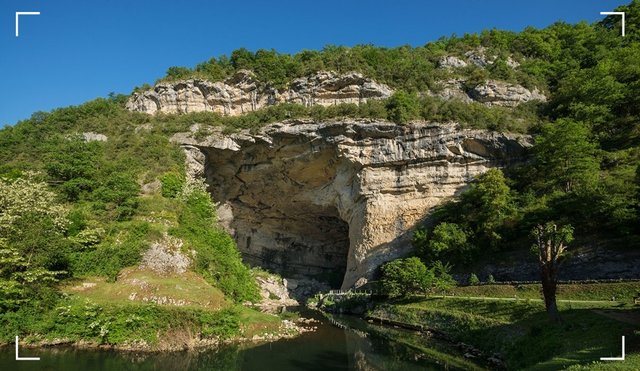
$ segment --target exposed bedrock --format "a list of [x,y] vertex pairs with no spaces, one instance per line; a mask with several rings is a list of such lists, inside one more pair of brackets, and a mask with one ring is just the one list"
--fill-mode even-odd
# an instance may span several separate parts
[[378,265],[408,253],[412,229],[427,216],[432,208],[458,192],[476,176],[491,167],[506,166],[521,159],[524,151],[530,144],[529,138],[525,136],[459,128],[456,124],[417,123],[401,125],[380,121],[354,121],[333,122],[294,121],[269,125],[255,134],[243,133],[227,135],[215,133],[203,140],[194,139],[188,133],[175,135],[174,139],[185,146],[190,171],[195,174],[204,173],[214,199],[220,203],[219,217],[234,235],[247,262],[277,271],[287,278],[313,278],[336,287],[348,288],[360,286],[372,278]]
[[[297,103],[308,107],[316,105],[328,106],[346,103],[360,104],[372,99],[383,99],[389,97],[394,91],[386,85],[379,83],[356,72],[341,74],[330,71],[320,71],[309,76],[295,79],[285,88],[275,89],[267,83],[258,81],[252,72],[245,70],[240,70],[224,81],[213,82],[196,79],[184,80],[171,83],[159,83],[151,89],[133,94],[125,105],[128,110],[153,114],[160,112],[178,114],[198,112],[216,112],[224,115],[235,116],[282,103]],[[424,92],[447,99],[456,98],[466,102],[476,101],[489,106],[503,106],[514,107],[522,103],[534,100],[545,101],[546,97],[535,88],[531,91],[520,85],[494,80],[489,80],[470,90],[466,89],[464,79],[450,79],[438,82],[441,86],[438,92]],[[443,66],[459,66],[465,62],[454,57],[443,60]]]
[[126,105],[127,109],[152,114],[159,112],[168,113],[213,112],[231,116],[240,115],[263,108],[283,103],[296,103],[308,106],[318,105],[329,106],[344,103],[360,104],[370,99],[382,99],[391,95],[392,91],[388,86],[378,83],[355,72],[341,74],[322,70],[310,76],[294,79],[286,89],[277,89],[257,80],[252,72],[241,69],[225,81],[213,82],[197,79],[185,80],[173,83],[159,83],[152,89],[139,93],[134,93]]

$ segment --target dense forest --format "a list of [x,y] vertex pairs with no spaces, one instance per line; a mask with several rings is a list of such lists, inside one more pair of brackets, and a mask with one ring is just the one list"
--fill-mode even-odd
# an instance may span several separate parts
[[[190,68],[170,67],[162,81],[197,78],[219,81],[242,69],[252,70],[260,80],[278,87],[318,70],[356,71],[392,87],[397,92],[387,100],[331,107],[275,106],[238,117],[225,117],[212,113],[149,116],[123,109],[128,96],[111,95],[74,107],[34,113],[31,118],[0,130],[0,337],[5,340],[18,333],[58,331],[60,324],[53,310],[67,301],[59,285],[78,277],[101,276],[114,281],[122,269],[139,264],[142,252],[165,233],[184,239],[187,248],[198,252],[194,270],[222,292],[230,302],[257,301],[257,289],[230,236],[215,225],[215,207],[202,186],[186,181],[181,149],[168,138],[196,123],[202,126],[222,126],[227,130],[254,129],[271,122],[299,117],[315,118],[364,117],[387,119],[402,124],[414,120],[457,121],[461,126],[531,134],[536,138],[528,162],[507,172],[492,170],[479,177],[460,198],[440,207],[429,224],[415,234],[414,243],[418,257],[429,266],[436,261],[441,272],[445,263],[465,266],[477,257],[531,245],[526,238],[534,225],[551,220],[573,226],[576,235],[598,236],[627,249],[638,248],[640,189],[640,0],[616,9],[627,13],[627,37],[621,38],[619,19],[611,16],[596,24],[555,24],[543,29],[528,28],[520,32],[488,30],[478,34],[447,37],[416,47],[380,48],[369,44],[352,47],[327,46],[323,50],[284,54],[271,50],[250,51],[241,49]],[[515,108],[495,107],[438,98],[423,93],[440,89],[439,81],[461,77],[469,88],[492,78],[539,89],[549,97],[546,103],[528,103]],[[461,56],[480,47],[496,59],[484,68],[473,64],[452,70],[437,68],[441,56]],[[108,342],[110,336],[85,326],[96,318],[87,316],[75,336],[93,336]],[[82,133],[101,133],[107,140],[88,140]],[[38,313],[51,313],[46,323],[36,323]],[[160,191],[149,190],[155,181],[161,182]],[[111,323],[120,323],[119,314],[113,314]],[[509,66],[509,60],[519,63],[517,67]]]

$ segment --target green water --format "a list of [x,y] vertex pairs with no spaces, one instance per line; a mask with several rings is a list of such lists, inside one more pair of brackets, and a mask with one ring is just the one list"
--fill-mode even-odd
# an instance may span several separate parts
[[366,331],[368,324],[356,318],[339,317],[339,321],[357,329],[340,328],[324,320],[318,326],[318,331],[306,333],[296,338],[258,345],[227,345],[217,349],[198,352],[177,352],[153,354],[108,351],[80,350],[71,348],[39,349],[24,349],[19,353],[23,357],[41,356],[41,361],[15,361],[14,348],[5,348],[0,351],[0,370],[63,370],[67,371],[86,370],[107,370],[111,371],[130,370],[316,370],[426,370],[455,369],[449,365],[445,365],[440,361],[429,358],[415,350]]

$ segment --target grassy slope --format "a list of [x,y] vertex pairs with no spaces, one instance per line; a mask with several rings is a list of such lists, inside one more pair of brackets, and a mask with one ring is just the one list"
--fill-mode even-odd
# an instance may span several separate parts
[[[558,299],[563,300],[584,300],[609,301],[613,297],[619,302],[630,303],[635,295],[640,292],[640,282],[612,282],[609,283],[560,284],[558,287]],[[456,287],[448,291],[449,295],[465,297],[490,297],[507,298],[530,299],[541,299],[541,284],[507,285],[488,285],[470,286],[464,286]]]
[[220,290],[210,285],[199,275],[194,272],[188,272],[178,275],[160,275],[152,271],[127,268],[121,272],[117,281],[112,283],[108,282],[102,277],[88,277],[74,285],[67,286],[62,290],[69,295],[85,298],[101,304],[130,301],[134,302],[161,301],[181,306],[215,310],[227,307],[231,305]]
[[[632,323],[618,321],[601,314],[604,308],[608,313],[624,314],[632,318],[640,318],[640,312],[630,306],[611,303],[593,303],[585,302],[559,303],[564,322],[561,326],[549,324],[542,302],[532,301],[478,300],[458,298],[422,298],[395,302],[378,306],[371,314],[375,317],[381,317],[417,325],[423,325],[446,333],[456,340],[472,344],[489,353],[496,352],[502,354],[510,368],[517,369],[525,368],[545,370],[555,370],[575,364],[588,364],[604,356],[620,356],[620,335],[627,336],[627,353],[637,353],[640,349],[640,334],[635,330],[639,327]],[[627,363],[629,367],[640,367],[638,356],[631,355]]]

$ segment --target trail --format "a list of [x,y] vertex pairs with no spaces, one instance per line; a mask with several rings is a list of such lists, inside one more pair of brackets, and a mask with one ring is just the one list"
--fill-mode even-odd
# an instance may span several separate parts
[[[483,300],[508,301],[528,301],[543,302],[543,299],[536,299],[516,298],[494,297],[485,297],[463,296],[435,296],[437,297],[455,299],[460,299]],[[579,303],[614,304],[619,302],[614,301],[602,300],[574,300],[558,299],[557,302],[572,303]]]

